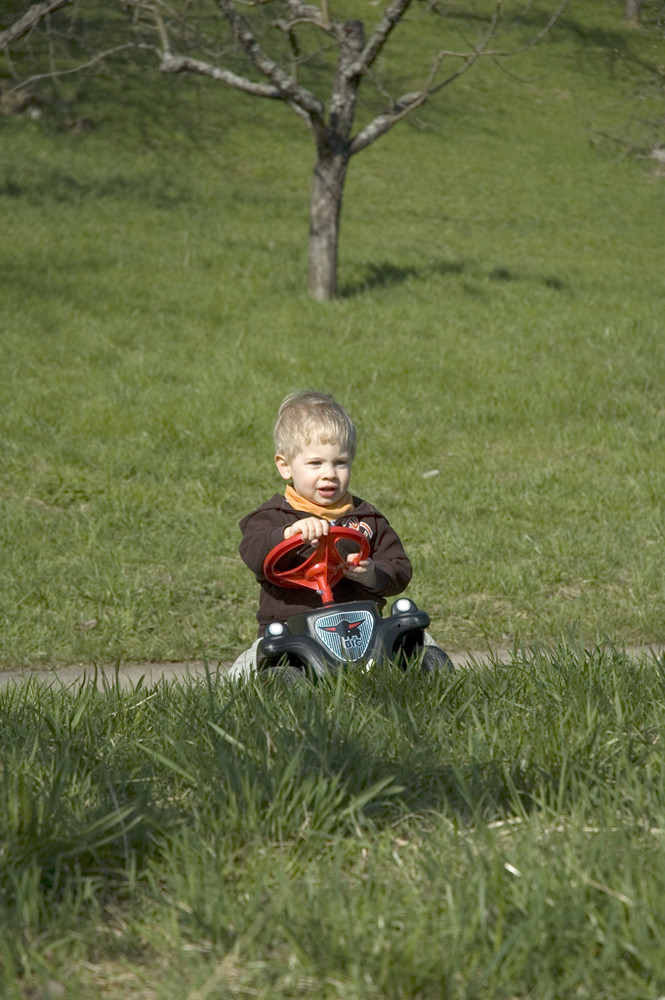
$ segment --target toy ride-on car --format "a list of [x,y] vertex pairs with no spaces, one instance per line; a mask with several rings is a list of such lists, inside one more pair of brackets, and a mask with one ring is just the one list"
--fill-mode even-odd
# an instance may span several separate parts
[[422,671],[427,672],[452,668],[451,660],[441,648],[426,641],[425,632],[430,623],[430,617],[410,599],[401,597],[394,601],[389,616],[383,618],[377,605],[372,600],[335,604],[332,589],[342,578],[348,560],[358,562],[369,556],[369,545],[365,536],[354,528],[331,526],[329,533],[316,543],[305,543],[299,534],[278,544],[266,557],[263,569],[267,580],[282,587],[313,589],[321,595],[322,608],[291,616],[285,622],[270,622],[258,647],[257,664],[259,671],[286,665],[316,679],[334,673],[342,666],[370,666],[377,662],[398,660],[405,664],[412,656],[422,654]]

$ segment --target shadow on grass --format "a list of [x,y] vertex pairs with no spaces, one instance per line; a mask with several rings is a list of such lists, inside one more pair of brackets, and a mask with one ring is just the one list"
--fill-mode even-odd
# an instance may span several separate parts
[[[295,817],[309,815],[311,824],[339,832],[346,828],[360,828],[368,821],[376,830],[388,828],[404,817],[444,815],[461,824],[524,816],[556,792],[563,794],[560,774],[545,775],[540,764],[495,751],[487,740],[469,754],[455,747],[454,735],[474,698],[466,674],[423,678],[414,675],[406,684],[403,677],[391,671],[382,674],[352,679],[350,686],[326,693],[306,686],[280,690],[280,684],[270,685],[268,692],[240,690],[232,715],[215,709],[214,730],[220,735],[194,769],[201,779],[198,795],[202,802],[217,799],[220,812],[243,816],[243,827],[257,821],[263,836],[274,835],[271,825],[278,821],[282,835]],[[251,697],[253,730],[238,726],[237,708]],[[230,740],[244,743],[240,755],[230,751]],[[575,787],[575,776],[569,775],[571,792]],[[290,832],[296,836],[300,820]]]
[[[574,44],[588,57],[590,48],[607,58],[612,67],[618,59],[626,60],[633,65],[651,71],[658,68],[656,61],[647,60],[635,47],[640,34],[633,29],[617,10],[616,27],[608,27],[598,23],[586,23],[572,14],[569,7],[557,16],[545,37],[547,41],[556,43],[565,38]],[[544,12],[526,5],[515,17],[504,16],[501,20],[509,31],[522,27],[535,39],[551,17],[552,11]],[[640,20],[640,27],[643,32],[659,27],[659,5],[656,1],[653,5],[646,4]],[[489,13],[467,13],[453,9],[444,15],[448,18],[465,22],[481,21],[488,25],[493,15]]]
[[[612,30],[596,25],[592,26],[583,24],[573,17],[564,15],[557,20],[556,27],[561,33],[565,32],[571,40],[578,43],[585,48],[592,47],[605,56],[612,68],[620,58],[633,66],[650,71],[659,70],[656,62],[645,58],[635,48],[635,41],[639,36],[625,22],[617,21],[620,26],[619,30]],[[645,31],[650,25],[645,14],[642,26]]]
[[409,281],[416,281],[453,276],[473,277],[474,281],[483,280],[506,283],[521,282],[539,284],[556,291],[562,291],[570,289],[566,281],[554,275],[542,275],[516,271],[505,266],[499,265],[488,271],[464,261],[444,261],[434,262],[430,261],[421,265],[400,266],[387,261],[369,264],[357,281],[343,285],[340,291],[340,298],[351,298],[376,289],[381,290],[398,286]]
[[[377,796],[363,805],[363,813],[377,829],[387,828],[406,815],[423,817],[442,814],[461,824],[502,820],[510,816],[522,816],[538,808],[543,789],[541,775],[526,775],[519,764],[489,757],[472,757],[455,761],[453,754],[448,763],[433,760],[436,748],[431,745],[411,749],[398,762],[388,755],[374,754],[365,746],[354,747],[351,741],[344,748],[344,758],[337,761],[338,773],[343,776],[346,791],[351,801],[361,798],[368,788],[378,788]],[[364,759],[361,767],[356,763],[362,755]]]
[[149,176],[133,176],[119,172],[112,176],[88,177],[83,180],[63,170],[38,165],[20,178],[7,174],[4,180],[0,179],[0,199],[22,200],[31,205],[78,204],[100,199],[140,201],[158,208],[172,208],[190,198],[185,186],[157,171]]
[[488,278],[492,281],[510,283],[508,282],[530,281],[528,282],[540,283],[549,288],[556,291],[563,291],[569,288],[568,283],[561,279],[555,276],[520,275],[503,266],[498,266],[489,273]]
[[413,279],[418,280],[433,276],[459,275],[464,273],[467,267],[466,263],[462,261],[452,261],[430,262],[422,265],[401,266],[386,261],[379,263],[373,263],[368,265],[364,273],[358,281],[343,285],[340,291],[340,298],[351,298],[372,289],[383,289],[396,286]]

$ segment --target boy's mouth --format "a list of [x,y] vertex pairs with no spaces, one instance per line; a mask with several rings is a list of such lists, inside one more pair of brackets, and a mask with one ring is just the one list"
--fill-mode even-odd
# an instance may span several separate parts
[[320,487],[318,490],[319,494],[327,498],[329,498],[335,495],[337,491],[336,487],[331,486],[329,487]]

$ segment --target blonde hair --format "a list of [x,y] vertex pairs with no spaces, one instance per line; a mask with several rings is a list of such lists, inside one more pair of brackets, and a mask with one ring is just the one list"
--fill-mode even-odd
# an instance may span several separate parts
[[286,396],[281,404],[274,429],[274,440],[276,452],[290,462],[304,445],[308,445],[314,442],[323,443],[339,443],[348,449],[351,458],[355,457],[356,443],[356,428],[348,412],[329,395],[312,390],[300,390]]

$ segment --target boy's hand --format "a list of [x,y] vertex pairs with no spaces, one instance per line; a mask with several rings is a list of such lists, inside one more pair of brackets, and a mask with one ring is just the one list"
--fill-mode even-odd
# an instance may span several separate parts
[[350,555],[347,559],[347,567],[344,571],[344,576],[355,581],[371,591],[376,585],[376,569],[373,560],[369,558],[360,561],[356,563],[357,555]]
[[329,533],[330,526],[329,522],[323,519],[312,516],[297,521],[284,529],[283,536],[285,540],[297,534],[301,534],[304,541],[309,542],[315,542],[322,537]]

